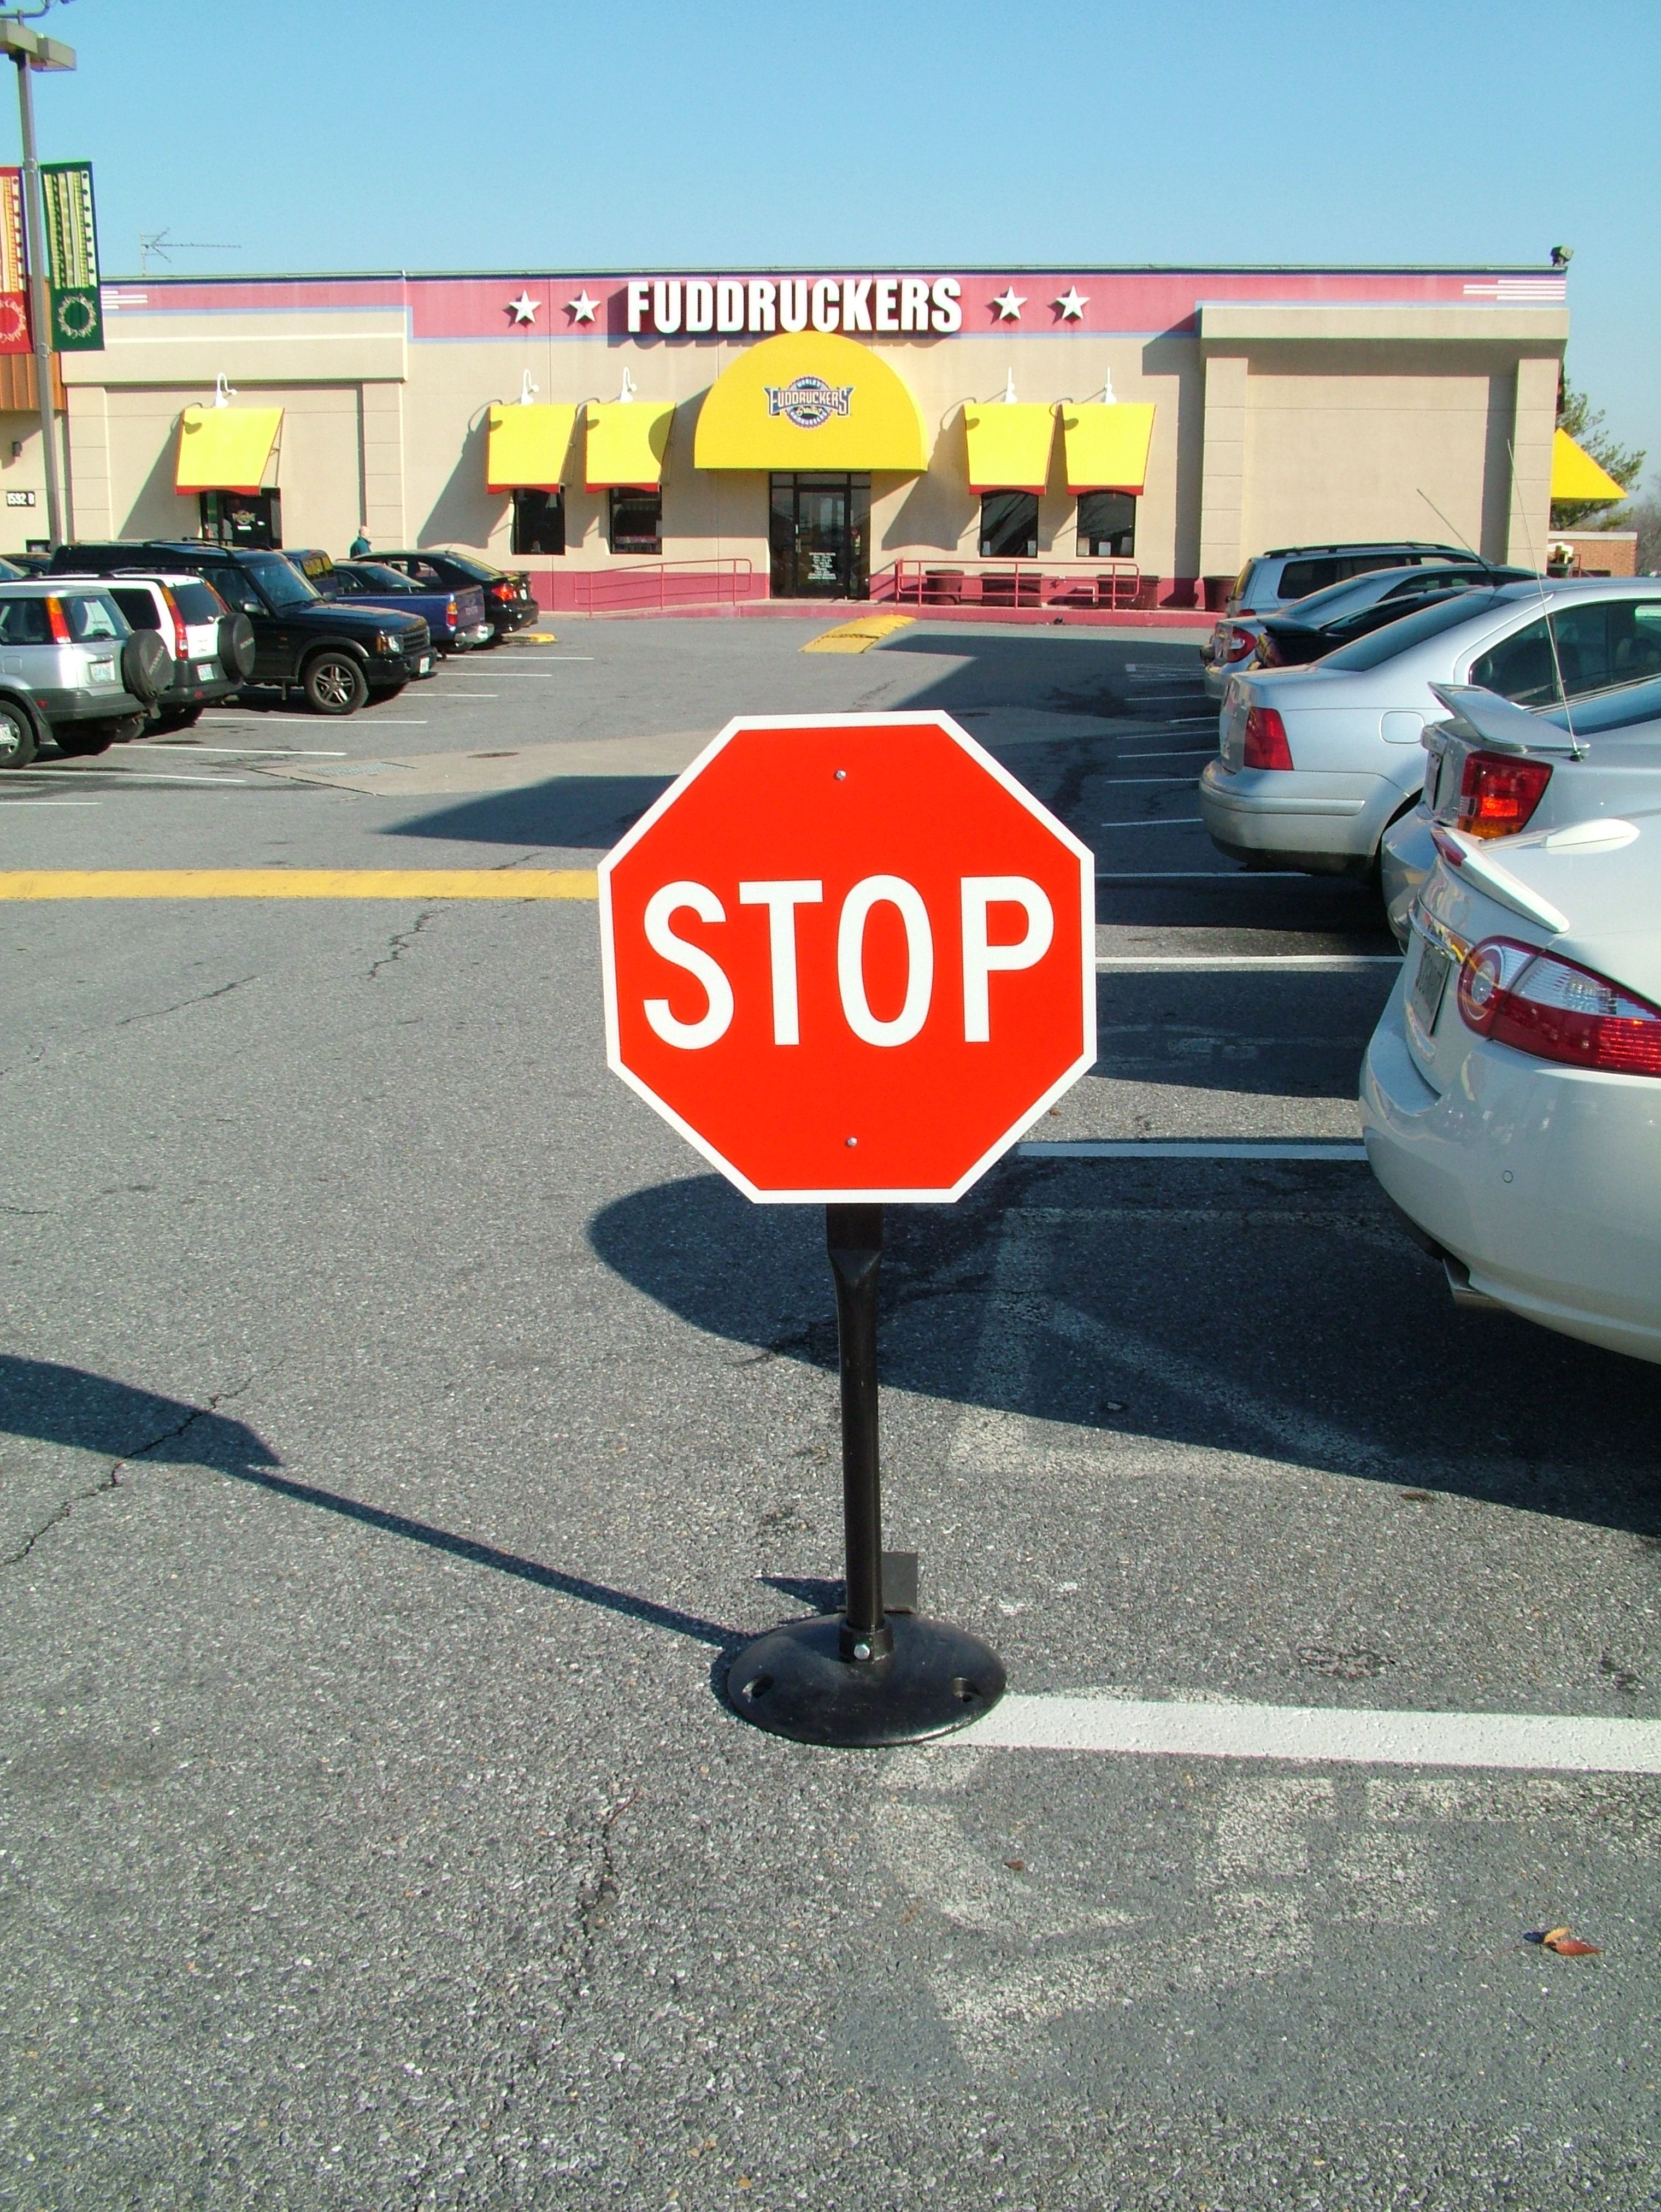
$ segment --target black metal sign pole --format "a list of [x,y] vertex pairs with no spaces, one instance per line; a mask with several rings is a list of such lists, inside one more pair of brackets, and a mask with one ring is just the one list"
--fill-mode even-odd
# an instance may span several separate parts
[[[987,1711],[1004,1692],[1004,1671],[996,1654],[977,1638],[910,1610],[886,1612],[882,1543],[876,1304],[884,1224],[880,1204],[832,1204],[826,1208],[827,1242],[836,1290],[840,1360],[846,1565],[843,1611],[786,1622],[740,1651],[728,1671],[729,1692],[735,1711],[762,1729],[804,1741],[830,1746],[869,1747],[924,1740],[963,1727]],[[914,1608],[914,1591],[893,1600]]]

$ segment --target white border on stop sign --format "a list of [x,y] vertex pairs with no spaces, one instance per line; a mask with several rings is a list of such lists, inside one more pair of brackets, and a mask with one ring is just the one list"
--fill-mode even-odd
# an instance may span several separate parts
[[[947,713],[908,711],[810,715],[744,715],[730,721],[601,860],[597,872],[607,1060],[609,1069],[749,1199],[761,1204],[939,1203],[958,1200],[1094,1065],[1096,1055],[1095,854]],[[1078,1058],[950,1188],[918,1189],[861,1187],[783,1190],[759,1189],[627,1066],[621,1059],[610,890],[611,872],[737,733],[747,731],[906,726],[923,726],[941,730],[1080,860],[1082,1008],[1082,1048]]]

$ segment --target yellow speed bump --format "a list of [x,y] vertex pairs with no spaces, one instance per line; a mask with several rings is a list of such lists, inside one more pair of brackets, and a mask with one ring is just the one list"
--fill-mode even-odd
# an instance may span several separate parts
[[549,900],[591,901],[597,897],[597,878],[594,870],[312,870],[276,868],[0,872],[0,901],[259,898],[263,899]]
[[916,617],[900,615],[886,615],[864,617],[847,623],[811,639],[801,647],[802,652],[864,653],[897,630],[910,625]]

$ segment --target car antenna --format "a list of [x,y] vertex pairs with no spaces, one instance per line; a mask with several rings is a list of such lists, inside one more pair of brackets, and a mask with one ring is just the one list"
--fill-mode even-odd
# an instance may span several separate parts
[[1471,545],[1464,536],[1421,487],[1418,494],[1431,507],[1432,511],[1488,577],[1494,578],[1496,573],[1490,563]]
[[[1522,521],[1530,558],[1535,564],[1549,644],[1560,698],[1562,702],[1572,757],[1578,760],[1586,757],[1586,750],[1573,731],[1572,712],[1564,683],[1550,606],[1533,544],[1525,502],[1518,501],[1518,513]],[[1514,446],[1507,440],[1506,448],[1513,486],[1517,478]]]

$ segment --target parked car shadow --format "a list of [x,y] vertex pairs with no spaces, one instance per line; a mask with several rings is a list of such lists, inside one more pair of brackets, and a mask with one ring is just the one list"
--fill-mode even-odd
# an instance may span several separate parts
[[[1410,1241],[1361,1166],[1118,1162],[1111,1168],[1010,1160],[957,1206],[889,1207],[882,1300],[882,1374],[888,1387],[1072,1427],[1230,1449],[1397,1486],[1408,1485],[1661,1539],[1661,1486],[1655,1477],[1653,1370],[1502,1314],[1455,1312],[1439,1270]],[[593,1249],[618,1274],[697,1328],[755,1347],[757,1355],[834,1368],[836,1339],[819,1209],[751,1206],[718,1177],[704,1175],[647,1188],[603,1208],[589,1224]]]
[[457,842],[538,845],[605,852],[670,786],[670,775],[637,775],[564,777],[464,800],[390,827],[384,834]]

